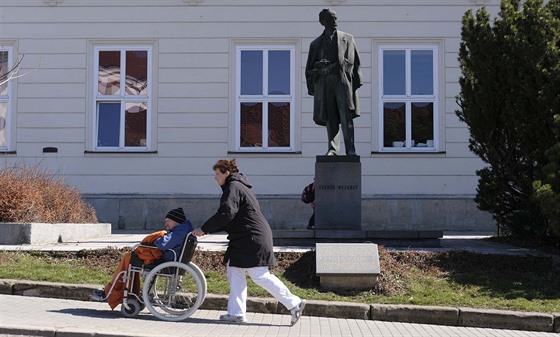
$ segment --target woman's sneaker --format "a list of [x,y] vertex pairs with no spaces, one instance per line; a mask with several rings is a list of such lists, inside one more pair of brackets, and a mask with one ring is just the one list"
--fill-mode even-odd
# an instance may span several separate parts
[[98,289],[96,290],[95,290],[90,294],[90,298],[95,301],[105,301],[107,297],[103,289]]
[[302,299],[299,305],[298,305],[290,310],[291,314],[291,324],[292,326],[297,323],[300,318],[303,311],[305,307],[306,301]]
[[236,323],[246,323],[247,321],[246,317],[244,316],[237,316],[226,314],[220,316],[220,321]]

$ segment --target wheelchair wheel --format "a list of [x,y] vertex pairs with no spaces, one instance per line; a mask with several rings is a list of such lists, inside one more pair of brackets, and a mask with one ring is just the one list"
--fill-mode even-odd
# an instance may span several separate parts
[[162,320],[171,321],[180,321],[185,319],[194,313],[201,305],[206,295],[207,285],[204,275],[200,269],[192,263],[186,264],[179,262],[167,262],[159,265],[149,272],[144,281],[143,288],[143,299],[146,306],[153,315]]
[[143,305],[139,303],[140,302],[134,299],[128,299],[126,302],[130,309],[126,309],[125,305],[121,303],[121,312],[123,316],[131,318],[132,317],[136,317],[143,308]]

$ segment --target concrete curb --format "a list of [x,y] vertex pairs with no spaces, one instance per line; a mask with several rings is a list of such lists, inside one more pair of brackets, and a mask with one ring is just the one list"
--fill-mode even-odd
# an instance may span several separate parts
[[[26,336],[51,337],[136,337],[134,336],[143,337],[145,336],[142,334],[121,333],[117,331],[113,331],[109,333],[103,333],[92,329],[71,327],[72,328],[30,328],[26,326],[18,325],[3,324],[0,328],[0,336],[5,335],[10,335],[15,336],[19,335]],[[165,337],[162,335],[158,337]]]
[[[304,315],[311,316],[400,322],[468,327],[506,329],[546,332],[560,332],[560,313],[551,314],[543,313],[465,308],[459,307],[420,306],[414,305],[362,304],[358,303],[308,300]],[[6,279],[0,279],[0,294],[57,298],[75,300],[90,301],[89,296],[92,290],[99,289],[99,285],[57,283]],[[288,314],[288,310],[272,298],[258,298],[252,297],[247,300],[247,308],[249,312]],[[207,294],[206,298],[200,309],[208,310],[227,310],[228,295]],[[6,333],[8,328],[10,333],[22,332],[31,333],[23,327],[9,327],[5,325],[0,329],[0,333]],[[32,331],[35,336],[52,336],[52,331],[48,329]],[[60,336],[61,331],[56,331],[56,337]]]

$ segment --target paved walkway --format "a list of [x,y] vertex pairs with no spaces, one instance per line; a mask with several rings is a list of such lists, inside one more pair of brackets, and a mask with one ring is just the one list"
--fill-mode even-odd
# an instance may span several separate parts
[[[524,255],[542,255],[542,253],[534,249],[523,248],[501,243],[485,240],[493,234],[486,232],[446,232],[440,242],[440,247],[436,248],[422,247],[385,247],[387,249],[435,251],[450,250],[463,250],[481,253],[509,254]],[[109,247],[129,247],[134,245],[141,241],[145,236],[154,230],[141,230],[137,231],[131,230],[114,230],[112,234],[105,237],[74,242],[38,245],[0,245],[0,250],[9,250],[13,251],[22,250],[61,251],[77,251],[83,249],[97,249]],[[227,235],[223,234],[211,234],[199,238],[199,248],[204,250],[217,251],[222,251],[226,249],[227,245]],[[273,248],[276,252],[291,251],[298,251],[303,252],[314,248],[314,246],[277,246]]]
[[256,313],[247,313],[248,325],[227,324],[217,321],[221,311],[199,310],[190,318],[182,322],[167,322],[158,320],[145,310],[136,318],[124,318],[119,311],[111,311],[105,303],[4,295],[0,295],[0,336],[13,335],[44,336],[60,337],[69,336],[75,337],[84,336],[96,337],[111,336],[126,337],[153,336],[187,336],[200,337],[204,336],[225,337],[244,336],[327,337],[331,336],[344,337],[372,336],[381,337],[431,337],[435,336],[448,337],[558,337],[559,334],[552,333],[460,327],[347,319],[303,316],[295,326],[289,327],[290,316],[286,315],[279,315]]

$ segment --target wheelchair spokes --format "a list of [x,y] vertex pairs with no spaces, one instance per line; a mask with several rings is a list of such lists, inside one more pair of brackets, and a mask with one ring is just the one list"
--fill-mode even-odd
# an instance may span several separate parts
[[178,262],[167,262],[153,269],[146,278],[143,296],[144,301],[150,312],[160,319],[175,321],[182,320],[194,313],[202,303],[206,294],[206,281],[201,271],[193,263],[185,264]]

